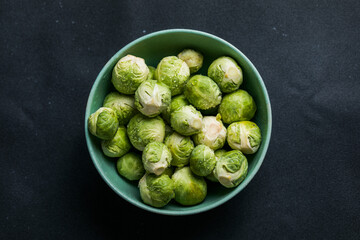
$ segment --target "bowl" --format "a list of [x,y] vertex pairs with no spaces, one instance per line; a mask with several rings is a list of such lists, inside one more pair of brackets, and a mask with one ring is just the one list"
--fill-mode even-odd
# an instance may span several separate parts
[[[203,212],[214,208],[224,203],[235,196],[248,185],[258,171],[265,157],[270,140],[272,123],[271,110],[268,94],[264,83],[260,75],[255,67],[247,57],[238,49],[226,41],[214,35],[200,31],[184,29],[171,29],[156,32],[143,36],[133,41],[118,51],[104,66],[97,77],[92,87],[87,103],[85,115],[85,132],[88,149],[92,160],[99,173],[104,180],[119,196],[138,207],[151,212],[168,215],[188,215]],[[198,205],[190,206],[182,206],[173,201],[163,208],[155,208],[145,204],[141,200],[137,183],[129,181],[119,175],[116,170],[116,159],[109,158],[104,155],[101,148],[100,140],[90,134],[88,130],[87,120],[90,115],[102,106],[103,101],[106,95],[114,89],[110,81],[113,68],[119,59],[128,54],[134,55],[145,59],[147,65],[156,67],[163,57],[177,54],[185,48],[190,48],[195,49],[203,53],[204,57],[203,67],[199,71],[200,74],[207,75],[207,70],[212,61],[221,56],[226,55],[231,57],[236,60],[243,70],[244,77],[244,81],[240,88],[248,91],[253,97],[257,105],[257,111],[255,117],[251,120],[257,123],[262,132],[262,142],[258,151],[252,155],[247,155],[249,164],[248,169],[248,174],[244,181],[235,188],[228,189],[217,183],[208,183],[208,193],[204,201]]]

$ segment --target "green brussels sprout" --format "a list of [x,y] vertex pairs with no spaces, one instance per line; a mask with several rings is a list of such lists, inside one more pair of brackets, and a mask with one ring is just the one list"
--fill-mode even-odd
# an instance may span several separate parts
[[202,125],[202,116],[200,112],[195,109],[192,105],[188,105],[182,107],[171,114],[171,127],[177,132],[183,135],[188,136],[195,134],[199,132],[200,132]]
[[140,195],[144,203],[154,207],[160,208],[166,205],[175,197],[174,186],[173,180],[166,174],[158,175],[147,173],[140,179],[139,183]]
[[205,176],[205,178],[212,182],[218,182],[218,181],[214,174],[214,169],[209,175]]
[[200,53],[192,49],[185,49],[180,53],[178,54],[178,58],[186,62],[190,70],[191,75],[192,74],[196,72],[202,67],[203,61],[203,55]]
[[126,128],[123,126],[119,126],[117,131],[115,135],[112,139],[108,140],[102,140],[101,145],[103,151],[106,156],[111,157],[120,157],[127,153],[131,148],[131,144],[129,140],[126,132]]
[[238,150],[233,150],[226,153],[219,158],[216,164],[214,175],[222,185],[228,188],[236,187],[244,180],[247,175],[248,167],[248,163],[246,157]]
[[116,112],[118,119],[120,125],[124,125],[128,123],[130,120],[137,112],[136,108],[134,104],[134,98],[133,96],[123,95],[117,92],[111,92],[106,96],[104,101],[103,106],[104,107],[112,108]]
[[166,138],[174,132],[173,130],[169,125],[165,124],[165,138]]
[[114,86],[120,93],[127,94],[134,94],[136,90],[142,82],[147,79],[149,73],[149,69],[145,63],[144,59],[131,55],[127,55],[119,60],[115,66],[112,73],[112,78],[111,80]]
[[220,157],[224,155],[224,154],[228,152],[224,149],[220,149],[215,151],[215,155],[216,161],[219,161],[217,160],[221,158]]
[[148,66],[149,70],[148,79],[147,77],[148,80],[153,79],[155,79],[155,70],[157,69],[151,66]]
[[246,120],[251,120],[255,114],[257,108],[255,102],[252,97],[247,91],[243,90],[238,90],[234,92],[227,95],[225,95],[219,107],[219,113],[221,114],[222,120],[225,123],[230,124],[234,122]]
[[141,177],[145,174],[145,170],[142,163],[141,156],[135,153],[131,152],[129,152],[123,156],[118,159],[116,166],[119,174],[127,179],[132,181],[141,179]]
[[172,179],[174,183],[175,197],[175,201],[181,204],[186,206],[193,205],[197,204],[201,202],[205,199],[207,192],[207,186],[206,182],[203,177],[198,176],[192,173],[192,172],[188,166],[176,169],[174,174],[172,175]]
[[216,162],[214,151],[212,149],[205,145],[199,145],[194,148],[194,149],[191,154],[190,159],[190,168],[196,175],[201,176],[206,176],[210,174],[214,170]]
[[221,103],[222,94],[217,84],[213,80],[206,76],[200,75],[196,75],[191,77],[189,81],[185,84],[184,94],[188,101],[199,110],[207,110],[215,107]]
[[234,122],[228,126],[228,136],[227,140],[229,145],[232,149],[240,150],[242,152],[246,154],[251,154],[255,153],[258,149],[260,145],[261,141],[261,133],[260,129],[254,122],[248,121],[241,121],[239,122]]
[[166,174],[167,175],[171,178],[174,172],[173,168],[171,166],[167,168],[166,168],[162,174]]
[[119,125],[118,119],[116,113],[113,109],[105,107],[100,107],[95,113],[91,114],[88,120],[88,127],[90,132],[95,136],[101,139],[106,140],[112,139],[116,133],[117,130]]
[[223,93],[229,93],[234,91],[237,90],[242,83],[243,81],[243,75],[242,70],[238,65],[235,60],[229,57],[221,57],[212,62],[212,63],[208,69],[208,76],[216,82],[220,88]]
[[171,94],[170,90],[167,85],[157,81],[158,80],[148,80],[140,84],[138,88],[135,93],[135,105],[138,110],[143,114],[149,117],[154,117],[158,115],[169,107],[171,100]]
[[180,95],[173,97],[171,100],[170,106],[162,113],[162,117],[168,122],[170,122],[170,119],[171,113],[180,108],[183,106],[190,105],[190,104],[184,95]]
[[152,142],[148,144],[147,144],[144,150],[142,155],[142,159],[145,170],[151,173],[158,175],[162,174],[167,167],[169,167],[172,159],[171,153],[170,152],[166,145],[160,142]]
[[200,132],[194,135],[193,134],[193,139],[196,145],[204,144],[214,150],[215,150],[219,149],[223,147],[226,139],[226,129],[222,123],[221,120],[220,114],[219,113],[216,117],[212,116],[205,116],[203,119],[202,124],[202,128]]
[[158,65],[155,72],[155,78],[161,82],[162,82],[169,86],[172,96],[174,96],[182,93],[186,82],[190,76],[190,72],[189,68],[185,62],[175,56],[169,56],[162,59]]
[[143,115],[139,113],[132,118],[127,126],[127,131],[130,141],[135,148],[141,151],[143,151],[146,145],[151,142],[155,141],[159,142],[163,142],[165,135],[165,124],[163,120],[158,116],[154,118],[150,118]]
[[[215,175],[214,173],[215,171],[215,167],[214,169],[210,174],[206,176],[206,180],[207,179],[213,182],[218,182],[218,180]],[[227,151],[223,149],[218,149],[220,150],[215,151],[215,156],[216,162],[218,161],[220,157],[226,153]],[[215,165],[216,167],[216,164]]]
[[172,166],[181,167],[186,165],[189,163],[190,155],[194,148],[194,144],[190,137],[185,137],[175,132],[168,136],[165,140],[165,144],[168,148],[170,151],[172,155],[172,160],[171,164]]

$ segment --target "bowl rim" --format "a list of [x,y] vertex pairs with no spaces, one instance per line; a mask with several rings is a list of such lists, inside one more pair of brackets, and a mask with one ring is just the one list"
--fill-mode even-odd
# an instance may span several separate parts
[[[154,32],[147,34],[132,41],[123,47],[114,54],[102,68],[91,88],[87,102],[85,114],[85,136],[88,150],[93,163],[102,178],[112,190],[124,199],[134,205],[142,209],[158,214],[178,216],[183,215],[191,215],[207,211],[223,204],[232,198],[245,188],[254,177],[263,163],[270,142],[272,127],[272,115],[270,102],[267,90],[264,81],[254,65],[242,52],[230,43],[223,39],[207,32],[197,30],[176,28],[177,29],[167,29]],[[92,99],[94,98],[95,90],[98,86],[105,71],[113,61],[117,59],[121,54],[134,45],[146,39],[159,35],[169,34],[167,33],[187,33],[205,36],[206,37],[212,38],[228,46],[250,65],[259,81],[264,93],[267,111],[268,113],[268,122],[267,120],[268,130],[266,136],[262,138],[267,140],[262,142],[263,148],[259,160],[252,171],[239,186],[234,189],[227,195],[218,201],[209,204],[203,207],[195,209],[191,208],[181,211],[170,210],[168,209],[156,208],[140,203],[125,195],[120,192],[110,180],[106,178],[97,161],[94,156],[94,152],[90,144],[90,138],[87,125],[88,123],[86,117],[90,115],[90,107]]]

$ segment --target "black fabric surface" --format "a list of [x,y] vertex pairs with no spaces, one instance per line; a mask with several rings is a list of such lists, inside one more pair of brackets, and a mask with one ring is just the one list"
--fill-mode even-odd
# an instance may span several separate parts
[[[28,1],[0,0],[0,9],[0,239],[108,239],[112,238],[141,239],[151,236],[177,239],[360,239],[360,86],[359,82],[360,68],[360,1],[177,1]],[[111,56],[129,42],[147,33],[170,28],[187,28],[205,31],[225,39],[237,47],[254,63],[264,80],[271,100],[273,115],[273,131],[268,153],[258,174],[242,192],[226,203],[212,210],[192,216],[175,217],[152,214],[136,207],[116,195],[99,176],[90,158],[85,141],[83,124],[86,102],[92,85],[98,73]]]

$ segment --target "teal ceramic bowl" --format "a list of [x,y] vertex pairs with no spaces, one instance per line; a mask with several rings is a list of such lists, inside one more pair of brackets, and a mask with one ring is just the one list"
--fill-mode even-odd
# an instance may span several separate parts
[[[90,92],[86,108],[85,119],[85,132],[88,149],[93,162],[100,175],[109,186],[120,196],[136,206],[148,211],[161,214],[172,215],[188,215],[203,212],[214,208],[224,203],[236,195],[248,185],[258,171],[265,157],[269,144],[271,133],[272,122],[270,102],[266,88],[262,79],[256,68],[251,62],[242,52],[232,45],[219,37],[204,32],[184,29],[172,29],[152,33],[139,38],[130,43],[118,51],[104,66],[95,81]],[[244,74],[244,82],[240,88],[247,90],[253,97],[256,102],[258,109],[253,121],[257,123],[262,132],[262,143],[260,148],[255,154],[247,156],[249,164],[247,177],[240,185],[232,189],[227,189],[219,184],[213,183],[208,183],[208,193],[206,199],[200,204],[193,206],[182,206],[173,201],[163,208],[154,208],[143,203],[140,197],[139,190],[136,182],[130,182],[118,175],[116,168],[116,159],[107,158],[102,152],[99,140],[90,134],[88,130],[87,120],[91,113],[95,112],[102,104],[105,97],[113,88],[110,80],[113,67],[121,57],[131,54],[145,59],[147,64],[156,67],[160,60],[165,56],[176,55],[185,48],[193,48],[203,53],[204,57],[204,63],[199,73],[207,76],[207,71],[208,67],[212,61],[221,56],[226,55],[233,58],[238,62],[242,69]]]

